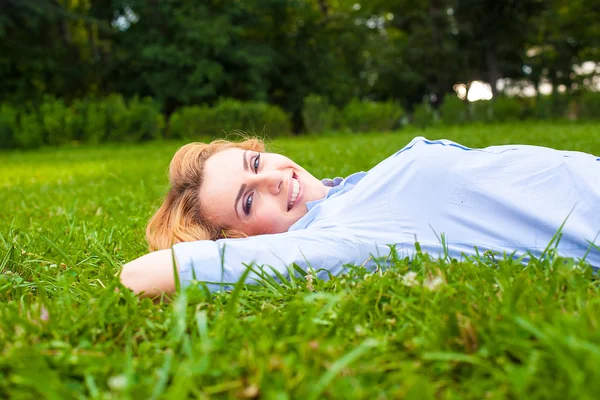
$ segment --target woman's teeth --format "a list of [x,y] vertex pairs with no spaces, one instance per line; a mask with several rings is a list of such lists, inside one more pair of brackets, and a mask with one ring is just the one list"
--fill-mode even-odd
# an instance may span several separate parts
[[292,178],[292,186],[293,184],[292,192],[289,203],[288,204],[288,210],[290,210],[293,206],[297,198],[299,192],[300,186],[298,181],[296,178]]

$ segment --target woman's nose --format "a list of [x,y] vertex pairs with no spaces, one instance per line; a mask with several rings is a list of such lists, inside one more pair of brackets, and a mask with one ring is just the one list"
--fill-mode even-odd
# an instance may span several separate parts
[[258,185],[262,187],[265,190],[274,195],[278,195],[282,189],[283,191],[283,173],[280,171],[269,171],[258,175],[257,178],[259,180]]

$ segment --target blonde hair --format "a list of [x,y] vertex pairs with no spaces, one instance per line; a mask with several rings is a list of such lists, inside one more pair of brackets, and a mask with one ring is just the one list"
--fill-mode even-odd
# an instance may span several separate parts
[[225,140],[215,140],[208,144],[202,143],[192,143],[185,145],[178,150],[171,161],[169,168],[169,178],[170,188],[163,203],[149,221],[146,230],[146,239],[149,245],[149,250],[152,251],[169,248],[175,243],[199,240],[216,240],[220,238],[246,237],[247,235],[240,231],[216,225],[204,216],[200,209],[199,191],[202,184],[205,162],[215,153],[232,148],[261,152],[265,150],[264,141],[252,138],[239,142],[232,142]]

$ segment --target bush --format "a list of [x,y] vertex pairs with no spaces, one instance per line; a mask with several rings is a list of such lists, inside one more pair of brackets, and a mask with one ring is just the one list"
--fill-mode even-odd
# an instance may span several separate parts
[[448,94],[444,98],[442,103],[440,107],[440,112],[443,123],[450,125],[463,124],[469,121],[468,111],[468,107],[463,100],[459,99],[456,95]]
[[584,119],[600,119],[600,92],[587,91],[583,93],[580,99],[579,104],[579,118]]
[[[212,111],[209,107],[190,106],[186,107],[181,107],[171,115],[169,122],[169,136],[176,138],[192,139],[200,134],[203,130],[202,126],[207,122],[214,121],[214,117],[211,115]],[[209,127],[208,130],[217,129],[213,127]]]
[[106,114],[106,130],[107,134],[106,139],[109,141],[128,141],[128,136],[133,135],[129,126],[129,114],[127,106],[123,98],[120,94],[112,94],[102,101],[104,104],[104,110]]
[[478,101],[474,101],[469,104],[470,113],[470,120],[477,122],[491,122],[493,118],[493,110],[492,105],[490,100],[480,100]]
[[536,98],[536,106],[535,117],[542,120],[550,120],[564,118],[566,117],[569,109],[569,104],[571,101],[571,96],[564,94],[555,93],[551,95],[541,95]]
[[134,97],[128,104],[128,110],[126,122],[126,126],[127,132],[122,139],[128,141],[141,141],[161,138],[165,124],[164,117],[160,110],[160,106],[155,102],[151,98],[147,97],[140,101],[138,97]]
[[182,107],[171,116],[169,123],[170,135],[174,137],[191,139],[200,135],[222,136],[231,131],[237,130],[261,133],[265,132],[274,136],[291,133],[291,125],[288,115],[278,107],[264,103],[256,102],[241,102],[229,99],[220,101],[215,107],[198,106]]
[[258,133],[265,133],[274,136],[289,134],[291,131],[291,125],[290,120],[286,113],[279,107],[260,102],[242,102],[232,99],[220,100],[213,110],[213,116],[215,123],[208,124],[216,127],[218,129],[202,132],[214,135],[219,131],[229,132],[235,130],[248,131]]
[[413,112],[412,119],[412,123],[416,126],[424,129],[424,128],[432,126],[436,123],[437,118],[435,112],[428,101],[424,100],[422,103],[416,106]]
[[533,119],[537,118],[537,108],[536,110],[537,104],[535,97],[521,97],[520,100],[522,107],[522,119]]
[[39,108],[39,111],[43,126],[44,132],[45,143],[52,145],[61,145],[69,143],[74,138],[70,135],[73,133],[71,129],[67,129],[67,122],[72,120],[71,116],[72,112],[64,103],[63,99],[56,99],[47,95]]
[[334,106],[328,103],[326,99],[317,95],[309,95],[304,100],[304,104],[302,114],[305,129],[307,133],[321,133],[329,131],[344,130],[345,128],[345,123],[341,111]]
[[159,105],[149,98],[140,99],[135,97],[127,105],[120,94],[113,94],[102,100],[76,100],[68,107],[63,100],[47,96],[39,106],[28,111],[19,111],[6,105],[0,106],[0,148],[7,148],[13,146],[28,148],[38,147],[44,144],[55,145],[67,144],[75,140],[96,144],[107,140],[133,142],[160,138],[165,124]]
[[87,102],[80,100],[75,100],[69,108],[70,112],[66,114],[65,123],[65,128],[67,131],[67,135],[71,140],[76,141],[83,141],[86,134],[85,130],[86,126],[86,112]]
[[515,121],[520,119],[523,114],[523,108],[521,104],[517,98],[498,97],[492,102],[493,115],[493,120],[501,122],[508,121]]
[[20,123],[18,128],[13,132],[14,142],[18,147],[25,148],[36,148],[42,146],[44,143],[44,129],[42,120],[39,114],[34,110],[27,112],[20,113]]
[[343,117],[346,124],[352,131],[357,132],[380,131],[390,131],[396,126],[403,113],[402,107],[392,101],[384,102],[361,101],[354,99],[343,108]]
[[107,123],[106,104],[100,101],[86,100],[80,104],[83,116],[83,128],[82,141],[93,144],[97,144],[106,140],[108,128]]
[[18,127],[18,111],[14,107],[7,105],[0,105],[0,149],[7,149],[11,148],[15,145],[14,140],[14,134]]
[[147,97],[141,100],[136,96],[127,103],[120,94],[112,94],[102,101],[97,106],[92,108],[88,114],[88,118],[99,119],[97,122],[98,130],[96,137],[100,136],[100,132],[103,124],[106,132],[106,139],[110,141],[129,142],[135,142],[160,138],[165,125],[164,117],[160,110],[160,106],[150,98]]

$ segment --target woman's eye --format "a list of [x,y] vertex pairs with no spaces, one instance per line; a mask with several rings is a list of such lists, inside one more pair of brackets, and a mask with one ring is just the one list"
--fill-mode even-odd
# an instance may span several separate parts
[[252,205],[253,199],[253,194],[250,194],[246,200],[245,204],[244,211],[246,215],[249,215]]
[[258,171],[260,156],[260,152],[254,159],[254,169],[256,173]]

